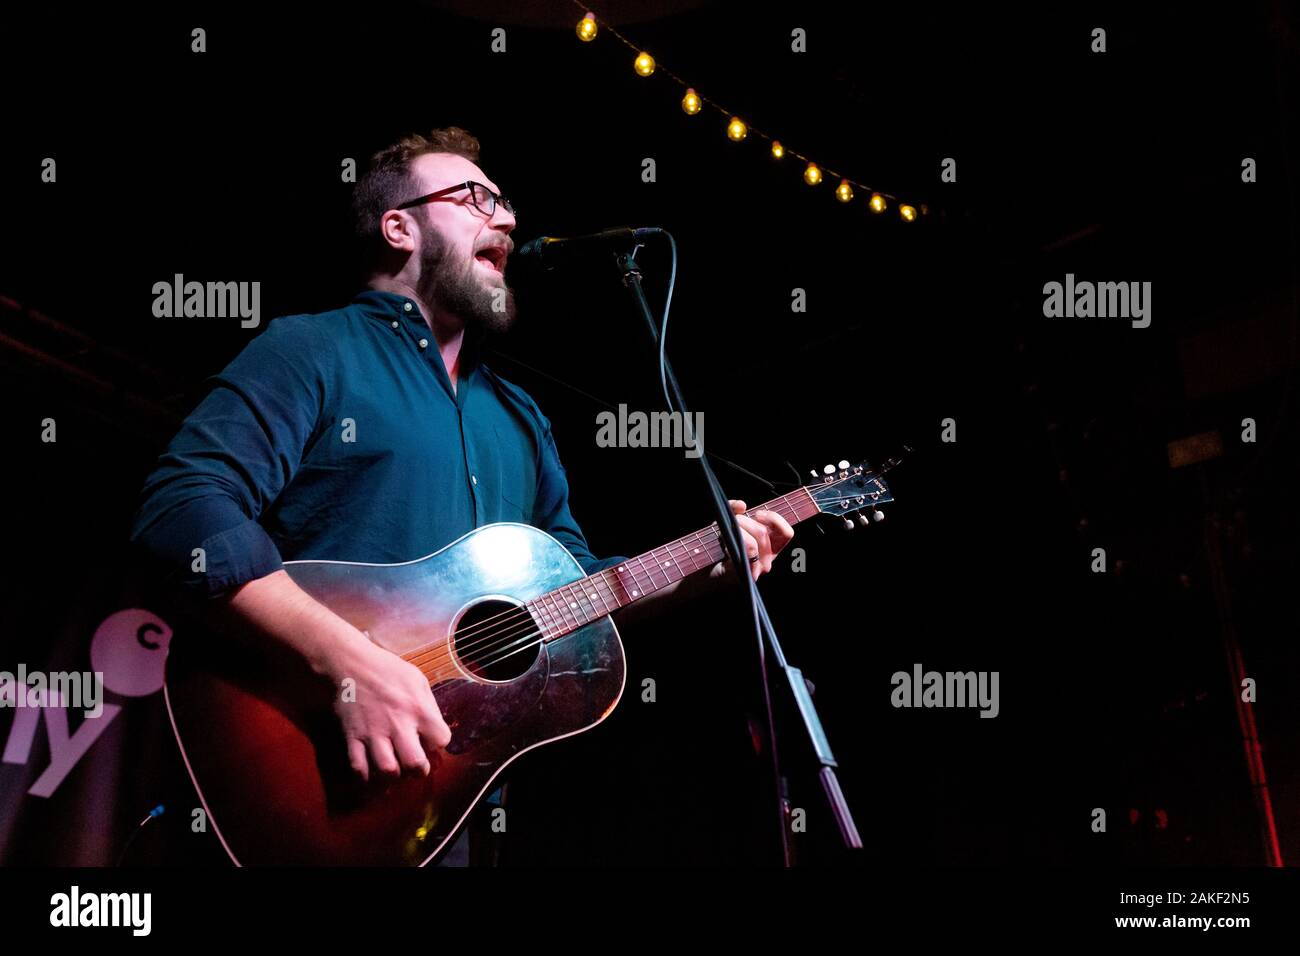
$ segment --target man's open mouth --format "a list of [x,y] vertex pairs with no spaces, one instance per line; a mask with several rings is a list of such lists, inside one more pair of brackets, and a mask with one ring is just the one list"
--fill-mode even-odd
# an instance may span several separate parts
[[484,263],[499,274],[503,274],[505,262],[507,255],[505,249],[500,247],[488,247],[478,251],[475,256],[476,260]]

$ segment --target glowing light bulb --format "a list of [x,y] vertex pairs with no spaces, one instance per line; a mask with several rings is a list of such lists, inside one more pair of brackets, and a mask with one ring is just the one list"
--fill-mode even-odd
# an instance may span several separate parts
[[876,213],[882,213],[887,208],[887,204],[885,198],[877,192],[872,194],[869,201],[869,207]]
[[900,216],[906,221],[910,222],[916,219],[916,211],[914,207],[904,204],[899,207]]
[[598,30],[596,22],[593,13],[587,12],[576,28],[576,32],[579,39],[585,42],[589,42],[596,37]]
[[689,115],[695,115],[701,110],[701,101],[699,97],[695,92],[693,88],[688,88],[681,104],[684,111]]
[[747,128],[744,122],[737,117],[733,117],[730,122],[727,129],[727,134],[730,139],[738,142],[744,139],[747,134]]
[[785,151],[783,145],[778,141],[774,141],[771,148],[772,156],[777,159],[783,158]]
[[637,57],[634,64],[634,67],[637,73],[642,76],[649,76],[654,72],[655,66],[654,58],[646,52],[642,52]]
[[820,183],[822,179],[822,175],[820,170],[815,164],[810,162],[805,170],[803,178],[808,185],[816,185]]
[[847,179],[843,179],[836,190],[836,196],[839,201],[847,203],[853,198],[853,191]]

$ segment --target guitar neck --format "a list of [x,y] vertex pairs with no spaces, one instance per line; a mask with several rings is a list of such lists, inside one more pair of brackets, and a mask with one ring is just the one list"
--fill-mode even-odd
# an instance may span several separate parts
[[[644,598],[691,575],[709,568],[726,556],[718,525],[714,524],[632,558],[625,562],[530,600],[526,605],[542,628],[545,640],[552,640]],[[779,514],[793,525],[819,513],[821,509],[806,488],[800,488],[744,512],[764,510]]]

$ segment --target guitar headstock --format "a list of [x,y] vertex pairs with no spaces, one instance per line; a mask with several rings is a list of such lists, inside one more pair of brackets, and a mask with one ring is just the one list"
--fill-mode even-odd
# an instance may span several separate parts
[[806,489],[821,513],[841,517],[846,528],[851,529],[855,526],[853,515],[857,520],[857,525],[865,527],[884,519],[884,514],[878,510],[879,506],[894,501],[892,493],[880,474],[865,461],[852,466],[846,459],[837,465],[827,464],[820,475],[813,471],[814,480],[806,485]]

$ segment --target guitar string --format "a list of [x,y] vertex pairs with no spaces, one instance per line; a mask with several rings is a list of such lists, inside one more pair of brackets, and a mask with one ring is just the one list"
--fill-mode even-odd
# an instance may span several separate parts
[[[460,642],[456,642],[456,653],[446,648],[447,644],[435,642],[409,653],[403,658],[417,664],[426,676],[430,676],[425,669],[427,665],[436,662],[432,670],[436,673],[444,663],[451,660],[455,656],[459,656],[463,663],[484,665],[498,662],[546,640],[546,628],[554,626],[555,620],[538,620],[526,606],[522,608],[514,608],[485,620],[490,621],[511,615],[513,620],[494,627],[489,635],[461,648]],[[570,622],[563,620],[563,613],[569,612],[568,608],[561,609],[558,605],[548,611],[543,603],[536,606],[544,612],[543,617],[550,618],[558,611],[562,611],[559,621],[560,626],[567,629],[566,634],[612,612],[608,607],[604,613],[587,621],[578,622],[579,615],[571,614],[574,626],[569,628]],[[666,550],[671,557],[673,546],[683,547],[683,554],[689,549],[688,539],[709,535],[717,536],[717,526],[716,522],[708,528],[682,538],[655,551]],[[798,495],[797,491],[774,501],[782,501],[781,506],[769,508],[762,506],[752,510],[766,510],[779,511],[788,507],[791,515],[796,518],[796,523],[801,520],[796,507],[784,499]],[[642,564],[642,571],[648,576],[655,591],[661,586],[653,583],[653,576],[647,568],[645,562],[645,556],[638,556],[630,560]],[[476,660],[468,651],[472,648],[476,648],[482,652]],[[683,578],[704,569],[699,566],[681,577]],[[502,650],[507,652],[490,660],[486,658]],[[665,571],[660,571],[666,578],[665,585],[673,583]],[[857,495],[841,496],[840,500],[858,497]],[[484,621],[475,626],[481,633]],[[530,638],[541,636],[542,641],[530,641]],[[539,623],[543,626],[537,630],[531,629]],[[567,587],[575,586],[581,582],[571,582]],[[483,649],[483,643],[491,643],[490,647]],[[503,627],[510,627],[514,630],[506,631]],[[530,603],[536,603],[538,599],[534,599]],[[612,587],[609,592],[613,595]],[[594,602],[590,605],[595,608]]]
[[[427,668],[436,672],[456,655],[467,666],[488,666],[540,643],[529,639],[545,634],[547,628],[557,624],[567,629],[572,622],[575,629],[621,608],[622,604],[586,621],[579,620],[588,613],[580,609],[574,614],[570,605],[561,609],[553,598],[554,608],[548,608],[536,598],[528,604],[536,604],[542,613],[540,622],[526,607],[517,607],[480,622],[458,635],[454,654],[446,643],[435,642],[407,653],[403,658],[415,664],[428,676]],[[679,559],[684,555],[692,554],[691,545],[699,542],[690,540],[719,536],[715,523],[708,528],[677,540],[654,551],[666,551],[680,569]],[[752,510],[770,510],[799,521],[798,510],[791,502],[774,499],[783,503],[774,507],[761,507]],[[627,563],[640,563],[654,590],[673,582],[666,570],[659,570],[665,577],[665,585],[656,584],[643,556],[638,556]],[[705,569],[701,565],[681,576],[678,580]],[[467,633],[477,638],[466,644],[462,641]],[[484,626],[493,621],[488,635],[483,636]],[[565,613],[573,618],[573,622],[563,620]],[[618,601],[613,589],[606,586],[610,594]],[[581,580],[566,586],[578,587]],[[681,548],[679,555],[673,548]],[[540,623],[541,629],[534,629]]]
[[[538,615],[547,626],[567,625],[566,613],[576,621],[577,615],[572,613],[571,602],[550,596],[567,587],[584,586],[583,594],[598,593],[603,589],[618,606],[606,609],[605,613],[610,613],[622,607],[614,588],[604,577],[605,570],[525,602],[524,606],[515,606],[472,625],[456,633],[457,653],[464,660],[486,642],[501,636],[500,626],[533,621],[534,616],[528,607],[535,606]],[[443,647],[445,642],[435,641],[410,650],[403,655],[404,659],[421,666],[435,659],[426,655]],[[682,548],[682,554],[688,553],[691,544],[702,543],[709,532],[702,531],[665,546],[671,556],[673,546]],[[625,566],[640,563],[644,572],[644,560],[638,555],[619,566]],[[588,602],[594,608],[596,603],[589,598]],[[549,597],[551,607],[543,603]],[[587,587],[594,587],[596,592],[588,591]],[[602,595],[602,604],[607,602]],[[688,542],[688,538],[698,540]]]
[[[475,661],[470,652],[481,648],[484,642],[503,637],[509,639],[518,633],[518,626],[522,626],[526,629],[534,624],[534,616],[525,608],[513,608],[477,624],[457,635],[456,647],[455,656],[459,656],[464,663],[482,663],[482,657]],[[452,659],[453,651],[443,649],[447,646],[444,642],[432,642],[420,648],[416,648],[404,655],[404,659],[416,664],[423,670],[424,666],[436,661],[436,667],[441,667],[444,661]],[[557,602],[552,598],[553,607],[549,608],[543,603],[539,603],[539,599],[534,599],[528,604],[536,604],[545,617],[554,619],[541,621],[544,629],[555,624],[557,618],[560,627],[568,627],[569,622],[563,619],[565,614],[572,618],[577,628],[590,621],[576,623],[580,615],[572,613],[572,602]],[[668,555],[678,561],[682,555],[690,553],[691,545],[702,542],[688,539],[705,539],[709,536],[718,537],[717,523],[655,550],[660,551],[667,550]],[[491,633],[465,645],[462,637],[467,633],[477,636],[483,631],[483,624],[489,621],[495,621],[508,615],[513,618],[514,622],[502,622],[516,627],[515,632],[503,633],[493,623]],[[639,563],[642,571],[649,579],[652,586],[651,590],[658,590],[661,585],[655,584],[652,573],[646,566],[646,556],[642,555],[631,559],[622,566]],[[787,502],[778,508],[758,508],[752,510],[772,510],[779,513],[784,509],[788,509],[789,514],[782,517],[794,517],[798,522],[798,510]],[[673,583],[667,572],[659,570],[666,580],[664,586]],[[618,608],[607,609],[597,617],[611,613],[626,605],[620,604]],[[684,577],[704,569],[702,566],[694,569],[681,577]],[[575,587],[582,583],[581,579],[563,587]],[[611,586],[609,591],[616,601],[619,599]],[[674,554],[673,547],[678,547],[682,549],[680,554]],[[594,610],[594,602],[589,602]],[[489,653],[496,648],[488,648]],[[646,554],[652,555],[653,551]]]
[[[544,604],[537,604],[544,613],[541,617],[553,619],[540,621],[525,607],[516,607],[485,620],[490,621],[510,616],[513,620],[494,626],[490,634],[462,647],[460,641],[456,641],[456,653],[452,652],[445,643],[435,642],[407,654],[404,658],[420,667],[423,673],[430,676],[425,669],[427,665],[434,663],[432,670],[436,671],[446,662],[458,655],[466,665],[478,664],[483,665],[494,663],[546,640],[546,629],[556,623],[554,616],[557,612],[561,612],[558,621],[560,626],[567,629],[566,634],[614,611],[609,609],[588,621],[579,622],[578,618],[586,613],[570,614],[573,619],[573,627],[569,627],[571,622],[563,620],[563,613],[568,613],[570,609],[557,606],[547,611]],[[656,551],[666,550],[671,557],[673,546],[681,547],[684,555],[689,549],[688,539],[709,535],[717,536],[717,527],[716,523],[708,528],[673,542]],[[661,586],[654,584],[653,578],[645,563],[645,556],[639,556],[630,560],[641,564],[643,572],[648,576],[655,591]],[[799,522],[798,511],[786,501],[781,507],[789,507],[791,515]],[[465,633],[481,632],[485,622],[481,622]],[[507,652],[488,661],[488,656],[502,650]],[[683,578],[704,569],[700,566],[685,574]],[[673,583],[666,572],[660,571],[665,577],[665,585]],[[765,508],[761,506],[757,510],[771,510],[779,512],[782,508]],[[541,642],[528,640],[539,635],[543,636]],[[471,648],[480,653],[477,659],[470,652]],[[572,582],[565,587],[575,586],[581,582]],[[543,626],[537,630],[531,629],[539,623]],[[483,648],[484,643],[491,643],[491,647]],[[593,601],[590,607],[596,607]],[[514,630],[505,630],[506,626]],[[614,589],[609,588],[611,595]]]
[[[651,554],[655,551],[661,550],[675,544],[686,542],[688,538],[699,538],[716,532],[716,521],[709,528],[703,529],[678,539],[670,544],[653,549],[645,554]],[[495,618],[510,613],[510,611],[506,611],[492,617],[486,618],[481,621],[477,622],[465,631],[461,632],[463,634],[471,634],[476,630],[480,630],[486,625],[490,625]],[[765,510],[778,511],[778,507],[767,507],[767,505],[761,505],[744,513],[750,516],[754,511]],[[798,494],[798,490],[780,498],[772,500],[783,502],[782,507],[787,507],[784,503],[784,499]],[[576,585],[583,579],[578,580],[570,583],[561,587],[566,587]],[[645,556],[641,555],[628,560],[629,562],[639,560]],[[542,595],[537,598],[531,599],[529,603],[539,600],[548,595]],[[794,505],[788,505],[791,509],[793,513],[797,515],[797,510],[794,510]],[[407,653],[415,653],[423,649],[423,648],[417,648]],[[434,646],[432,645],[424,645],[424,647]],[[547,592],[550,594],[555,592]],[[554,590],[560,590],[559,588]]]
[[[523,608],[517,608],[514,620],[506,623],[487,637],[477,641],[472,653],[469,646],[462,648],[457,640],[454,654],[442,645],[430,645],[431,652],[407,659],[424,670],[431,662],[435,671],[455,656],[466,666],[488,666],[541,642],[527,642],[530,638],[544,634],[545,630],[533,630],[539,622]],[[607,609],[585,621],[579,619],[587,613],[579,609],[575,614],[567,605],[563,611],[552,614],[567,613],[573,618],[573,625],[559,617],[552,621],[542,621],[543,628],[558,626],[568,628],[566,634],[620,608]],[[702,565],[682,577],[704,570]],[[504,649],[508,653],[493,657]],[[591,607],[595,610],[595,603],[590,601]]]
[[[512,607],[512,609],[500,612],[492,617],[482,619],[460,632],[460,636],[471,636],[487,627],[494,627],[493,621],[520,610],[519,607]],[[707,528],[703,528],[691,535],[686,535],[679,538],[675,541],[669,542],[669,544],[646,552],[646,554],[654,554],[654,551],[662,550],[672,545],[684,545],[688,538],[697,538],[706,537],[709,535],[715,535],[718,524],[716,522]],[[780,511],[775,507],[767,507],[762,505],[745,512],[746,515],[753,514],[753,511]],[[432,648],[438,644],[436,640],[433,643],[422,645],[415,649],[409,650],[408,654],[415,654],[420,652],[426,648]],[[525,606],[534,602],[539,601],[555,592],[552,591],[537,597],[525,603]],[[561,588],[573,587],[585,579],[579,579],[554,590],[559,592]],[[629,558],[628,563],[636,561],[641,561],[646,555],[637,555],[637,557]],[[792,510],[792,514],[797,515],[798,511],[794,510],[794,506],[790,505],[790,510]],[[781,498],[775,498],[774,501],[780,501],[787,496],[781,496]],[[790,492],[790,496],[794,496],[798,492]],[[698,541],[692,541],[692,544],[698,544]],[[591,575],[592,578],[598,575]]]
[[[678,547],[688,548],[692,545],[703,543],[711,535],[716,535],[716,526],[698,531],[669,543],[644,554],[635,556],[622,564],[629,565],[635,562],[642,562],[644,572],[644,563],[646,556],[651,555],[655,552]],[[525,602],[525,605],[537,603],[563,589],[571,587],[576,588],[586,580],[596,580],[602,573],[579,579]],[[487,618],[482,621],[476,623],[464,631],[460,632],[461,635],[472,635],[476,631],[482,629],[483,625],[491,623],[495,618]],[[436,646],[436,642],[423,646],[426,648]],[[498,617],[511,612],[507,611],[497,615]],[[424,648],[418,648],[410,653],[415,653]],[[556,605],[555,611],[559,612],[560,606]],[[561,602],[566,608],[569,602]],[[555,598],[550,598],[554,604]],[[775,509],[760,509],[764,510],[777,510]]]
[[[610,608],[586,621],[581,620],[587,613],[581,609],[574,610],[566,603],[562,610],[558,605],[553,609],[546,609],[542,615],[542,629],[534,630],[540,622],[525,608],[513,608],[512,619],[494,627],[488,635],[466,645],[457,639],[454,652],[441,643],[428,644],[422,652],[414,652],[406,659],[420,667],[423,673],[427,669],[438,670],[447,662],[457,656],[465,666],[488,666],[529,647],[531,642],[517,647],[519,642],[545,633],[548,628],[565,628],[568,632],[609,614],[625,605]],[[617,604],[618,599],[613,588],[606,587]],[[702,565],[682,577],[705,569]],[[492,656],[503,650],[509,651],[499,656]],[[645,563],[633,558],[629,563]],[[649,577],[649,570],[643,567],[643,572]],[[590,606],[595,609],[595,602],[589,601]],[[654,590],[662,585],[654,584]],[[681,554],[689,553],[687,548]],[[566,615],[573,620],[565,620]]]
[[[462,638],[473,635],[484,630],[495,626],[493,622],[508,615],[513,615],[522,610],[526,610],[529,604],[536,604],[542,611],[547,612],[546,605],[539,603],[545,598],[564,587],[573,587],[580,583],[583,579],[579,579],[579,581],[572,582],[544,595],[531,599],[525,603],[524,608],[515,607],[479,621],[457,634]],[[804,486],[769,502],[758,506],[745,512],[746,515],[752,515],[754,511],[767,510],[778,512],[788,508],[790,512],[796,519],[796,524],[799,520],[797,506],[787,499],[796,499],[800,492],[806,492],[809,486]],[[710,535],[717,536],[717,523],[715,522],[707,528],[696,532],[688,536],[684,536],[676,541],[636,557],[629,559],[628,565],[634,561],[642,563],[642,570],[646,571],[644,561],[646,555],[650,555],[657,551],[669,549],[674,545],[689,547],[687,543],[689,539],[697,539],[706,538]],[[441,642],[430,642],[429,644],[423,645],[405,653],[407,655],[418,655],[425,651],[439,646]],[[815,486],[820,489],[833,486],[847,479],[839,479],[833,482],[820,486]],[[841,496],[836,500],[846,500],[858,496],[854,495]],[[596,579],[599,575],[591,576],[591,579]],[[699,543],[698,539],[689,543]],[[620,605],[616,610],[626,605]],[[651,590],[658,590],[657,586]],[[552,604],[556,602],[552,597]],[[554,610],[561,610],[558,606]],[[784,513],[782,517],[788,517]],[[777,502],[781,503],[779,505],[775,504]],[[612,611],[607,611],[607,613],[612,613]],[[693,569],[697,571],[702,569]],[[801,500],[800,504],[804,504]],[[669,554],[672,553],[670,549]]]
[[[567,626],[566,615],[576,621],[578,617],[573,606],[574,602],[549,596],[566,587],[575,587],[589,581],[596,590],[593,592],[582,590],[593,610],[596,606],[595,601],[590,599],[590,593],[600,594],[602,585],[617,606],[613,608],[606,608],[604,614],[611,613],[626,605],[621,603],[615,588],[604,578],[605,570],[599,574],[573,582],[526,602],[524,608],[517,607],[485,620],[494,621],[508,615],[515,618],[522,616],[531,622],[533,616],[528,610],[528,605],[534,605],[547,626]],[[492,625],[486,637],[481,636],[483,629],[480,622],[463,631],[457,633],[457,653],[463,660],[467,659],[467,655],[481,646],[484,640],[489,640],[500,635],[495,633],[496,623]],[[675,561],[690,553],[693,545],[705,543],[710,535],[716,536],[716,531],[710,529],[697,532],[655,550],[664,551]],[[649,577],[653,590],[657,590],[661,585],[655,584],[643,556],[637,556],[617,567],[623,567],[640,564],[642,573]],[[435,650],[443,646],[441,642],[433,642],[408,652],[413,663],[423,652]],[[684,577],[703,569],[703,566],[693,569]],[[464,639],[467,635],[475,639],[466,643]],[[621,583],[617,586],[626,592],[626,586]],[[606,603],[605,596],[600,596],[601,603]],[[546,598],[550,598],[550,607],[544,602]],[[673,548],[681,548],[680,552],[675,552]],[[615,571],[615,567],[605,571]],[[667,577],[666,572],[659,571]],[[645,590],[640,588],[633,590]]]

